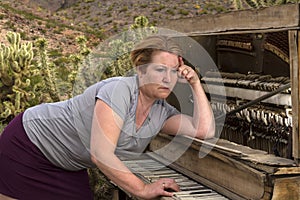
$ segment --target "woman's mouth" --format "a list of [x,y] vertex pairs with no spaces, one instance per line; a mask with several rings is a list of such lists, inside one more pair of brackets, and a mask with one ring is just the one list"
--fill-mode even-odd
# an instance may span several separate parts
[[164,90],[168,90],[169,92],[170,88],[168,87],[166,87],[162,86],[157,89]]

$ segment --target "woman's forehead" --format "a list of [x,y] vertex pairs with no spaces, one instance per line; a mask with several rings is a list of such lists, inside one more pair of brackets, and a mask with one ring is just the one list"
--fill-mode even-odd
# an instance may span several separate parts
[[172,66],[177,64],[178,62],[178,56],[172,53],[167,52],[163,51],[159,51],[155,52],[152,56],[152,62],[154,63],[158,63],[163,64],[168,66],[170,65]]
[[173,65],[168,65],[160,63],[150,63],[150,66],[156,67],[171,68],[177,69],[179,66],[179,61],[177,64]]

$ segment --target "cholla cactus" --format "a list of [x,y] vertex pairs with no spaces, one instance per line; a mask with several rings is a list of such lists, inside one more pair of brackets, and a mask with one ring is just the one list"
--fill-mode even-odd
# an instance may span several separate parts
[[92,51],[87,47],[87,38],[84,36],[78,36],[76,39],[76,41],[79,46],[80,50],[79,54],[82,56],[86,56],[90,54],[89,53]]
[[147,17],[141,16],[136,18],[135,23],[131,26],[129,31],[123,33],[115,37],[110,40],[106,40],[104,44],[100,48],[95,50],[90,53],[81,61],[81,56],[74,57],[75,61],[80,61],[80,66],[77,72],[73,71],[70,77],[74,83],[72,95],[76,95],[82,92],[86,88],[91,85],[101,80],[111,77],[129,75],[128,72],[134,72],[130,58],[130,53],[132,49],[136,42],[138,42],[145,37],[156,32],[155,28],[150,26]]
[[105,64],[104,62],[105,70],[101,77],[101,79],[105,79],[110,77],[121,76],[127,74],[125,73],[129,71],[132,69],[132,65],[129,58],[129,53],[132,48],[133,48],[134,43],[131,41],[127,41],[125,37],[121,39],[116,39],[110,42],[109,45],[110,49],[107,53],[107,57],[109,58]]
[[297,3],[300,1],[298,0],[232,0],[233,7],[237,10],[246,8],[242,5],[246,5],[247,7],[254,8],[267,7],[276,5],[280,5],[290,3]]
[[[89,59],[85,59],[90,53],[91,51],[92,50],[87,47],[87,40],[85,36],[78,36],[76,39],[76,41],[79,46],[79,53],[70,55],[70,59],[73,64],[73,66],[72,70],[68,76],[68,80],[69,84],[71,84],[69,88],[74,91],[72,92],[67,93],[69,94],[69,97],[71,97],[78,94],[82,92],[82,91],[87,84],[85,83],[86,79],[81,77],[80,78],[78,77],[82,75],[80,74],[78,75],[79,70],[79,66],[85,64],[86,66],[90,66],[91,65],[89,61]],[[85,74],[87,72],[81,72]],[[77,81],[77,83],[74,82]],[[76,88],[73,87],[75,86]]]
[[55,78],[51,69],[51,62],[50,64],[48,60],[47,49],[47,43],[46,39],[42,38],[41,38],[36,41],[36,45],[38,49],[38,54],[39,58],[38,67],[44,79],[43,81],[45,85],[44,90],[45,94],[49,93],[50,97],[45,97],[48,99],[45,101],[58,101],[60,100],[55,82]]
[[27,43],[21,44],[20,34],[11,32],[7,33],[7,39],[9,43],[9,46],[5,46],[4,44],[1,44],[0,49],[0,110],[0,119],[8,119],[14,116],[23,111],[27,107],[31,106],[31,103],[35,101],[36,96],[33,90],[35,87],[32,83],[32,77],[35,77],[37,71],[33,69],[31,62],[34,56],[32,43]]
[[120,39],[113,40],[109,44],[110,50],[107,55],[112,59],[106,64],[106,68],[101,78],[104,79],[109,77],[118,76],[122,76],[131,71],[133,71],[132,64],[130,60],[130,52],[136,43],[140,41],[144,38],[152,34],[156,33],[156,28],[150,25],[147,17],[143,16],[139,16],[135,18],[135,23],[130,26],[130,30],[122,35]]
[[10,121],[15,116],[27,108],[43,102],[50,102],[59,100],[55,87],[54,80],[55,80],[50,69],[46,52],[46,41],[43,39],[37,41],[39,49],[38,51],[39,55],[38,65],[36,63],[32,42],[21,42],[20,33],[8,32],[7,37],[8,45],[0,44],[0,117],[0,121],[4,122],[4,124]]
[[232,0],[233,7],[237,10],[239,10],[243,8],[242,1],[243,0]]
[[139,16],[135,18],[135,20],[134,24],[131,25],[130,28],[131,31],[134,31],[134,34],[131,34],[135,37],[134,40],[138,40],[139,41],[143,39],[144,37],[157,32],[156,28],[150,25],[148,18],[144,16]]

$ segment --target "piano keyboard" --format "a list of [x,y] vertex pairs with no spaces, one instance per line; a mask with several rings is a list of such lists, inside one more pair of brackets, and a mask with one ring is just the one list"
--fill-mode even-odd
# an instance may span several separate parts
[[179,192],[174,192],[174,196],[170,199],[183,200],[193,200],[197,199],[214,200],[224,200],[229,199],[215,191],[193,180],[155,160],[149,157],[141,160],[131,160],[123,161],[124,163],[131,171],[145,182],[148,183],[154,182],[160,178],[173,178],[180,187],[181,191]]

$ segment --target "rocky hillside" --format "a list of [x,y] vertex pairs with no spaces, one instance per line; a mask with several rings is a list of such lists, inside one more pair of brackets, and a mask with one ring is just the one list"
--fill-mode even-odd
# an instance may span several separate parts
[[101,38],[91,32],[74,27],[67,25],[57,21],[50,17],[50,11],[44,12],[43,15],[39,15],[35,12],[30,12],[30,9],[20,6],[15,6],[9,3],[0,1],[0,43],[6,43],[6,35],[8,31],[19,32],[23,40],[32,41],[38,38],[46,38],[48,43],[48,47],[54,51],[62,53],[72,53],[77,50],[75,38],[80,35],[84,35],[89,38],[90,46],[94,45],[100,42]]
[[134,18],[137,16],[143,15],[147,17],[152,25],[159,26],[160,22],[167,19],[173,19],[185,17],[190,17],[210,13],[218,13],[232,10],[232,5],[231,0],[225,0],[221,1],[215,0],[202,0],[198,1],[190,0],[168,0],[162,1],[134,0],[121,0],[117,1],[113,0],[4,0],[0,1],[4,4],[6,4],[14,9],[28,12],[47,20],[54,20],[58,23],[73,27],[78,29],[96,33],[98,37],[102,34],[105,35],[109,35],[117,33],[125,29],[134,22]]
[[[133,23],[136,16],[144,15],[148,18],[151,24],[159,27],[164,20],[169,20],[196,16],[208,14],[213,14],[232,11],[238,7],[232,2],[240,2],[240,6],[245,9],[249,8],[249,4],[246,5],[247,0],[196,0],[107,0],[0,0],[0,41],[3,41],[5,33],[10,30],[21,32],[26,39],[33,39],[42,36],[48,39],[51,46],[59,51],[72,51],[74,48],[74,38],[78,35],[85,35],[90,39],[90,45],[94,45],[103,39],[127,29]],[[256,5],[265,6],[269,6],[262,0],[252,0],[251,3],[256,2]],[[286,3],[294,2],[297,0],[287,0]]]

